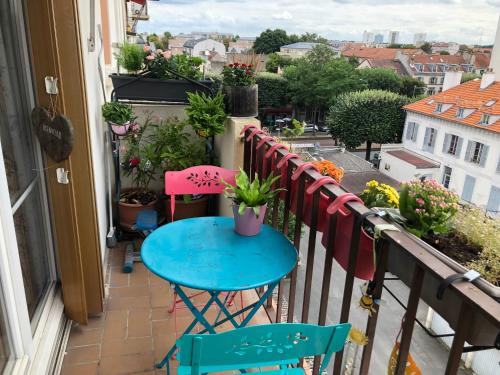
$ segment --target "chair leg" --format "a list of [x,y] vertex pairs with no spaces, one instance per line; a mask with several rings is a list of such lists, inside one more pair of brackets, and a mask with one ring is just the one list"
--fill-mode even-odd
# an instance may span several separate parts
[[175,312],[177,301],[177,293],[174,289],[173,294],[172,303],[170,308],[168,309],[168,313],[172,313]]

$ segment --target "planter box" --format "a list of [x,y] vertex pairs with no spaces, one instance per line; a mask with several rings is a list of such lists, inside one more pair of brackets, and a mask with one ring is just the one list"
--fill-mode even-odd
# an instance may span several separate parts
[[256,117],[258,114],[258,85],[255,84],[251,86],[231,87],[225,86],[223,87],[226,110],[232,117]]
[[[174,221],[189,218],[206,216],[208,211],[208,196],[204,196],[201,198],[186,202],[182,200],[176,200],[175,204]],[[167,222],[172,222],[170,207],[170,196],[166,201],[166,212]]]
[[[188,103],[187,92],[202,92],[210,95],[210,90],[187,80],[162,80],[150,78],[142,78],[136,81],[136,77],[112,74],[110,76],[115,92],[115,96],[118,100],[123,99],[145,101],[161,101],[177,103]],[[212,89],[213,81],[203,79],[200,83]]]
[[[467,324],[469,328],[467,333],[466,340],[469,344],[475,345],[488,346],[493,345],[497,336],[498,332],[495,326],[483,315],[479,309],[473,310],[471,320],[467,322],[460,322],[458,321],[462,300],[454,293],[450,289],[445,292],[442,300],[437,299],[436,294],[441,281],[436,275],[426,272],[424,277],[424,281],[421,298],[437,313],[445,319],[454,331],[459,324]],[[412,270],[414,269],[416,260],[411,256],[395,245],[391,245],[388,260],[388,271],[400,278],[407,286],[411,286]],[[436,257],[437,260],[443,262],[458,273],[465,273],[467,269],[415,236],[407,234],[424,249]],[[500,301],[500,288],[496,287],[480,277],[472,283],[477,287],[497,301]]]

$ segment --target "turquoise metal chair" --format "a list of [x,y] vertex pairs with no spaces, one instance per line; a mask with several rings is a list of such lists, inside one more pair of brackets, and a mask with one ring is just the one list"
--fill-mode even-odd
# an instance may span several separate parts
[[177,358],[180,363],[178,370],[178,375],[199,375],[214,372],[249,369],[273,366],[280,366],[280,370],[262,371],[269,375],[304,375],[304,370],[300,367],[288,367],[286,366],[299,363],[300,358],[324,355],[318,374],[322,374],[328,365],[332,354],[343,349],[351,325],[347,323],[330,326],[320,326],[308,324],[290,323],[271,324],[251,326],[212,335],[189,334],[181,337],[177,342],[178,351]]

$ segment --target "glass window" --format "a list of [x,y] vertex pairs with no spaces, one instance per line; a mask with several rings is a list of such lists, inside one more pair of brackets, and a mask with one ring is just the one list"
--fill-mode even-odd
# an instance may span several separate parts
[[463,118],[464,116],[464,108],[458,108],[457,110],[456,117],[459,118]]
[[473,152],[470,161],[474,163],[478,163],[479,164],[481,160],[481,157],[483,149],[483,144],[478,142],[477,141],[473,147]]
[[452,170],[450,167],[446,166],[445,165],[442,181],[442,183],[445,188],[449,188],[450,183],[451,179]]
[[490,115],[488,114],[483,114],[481,119],[480,124],[484,125],[488,125],[490,120]]
[[436,107],[436,112],[440,113],[441,111],[442,113],[443,105],[440,103],[438,103]]
[[457,146],[459,141],[459,137],[456,135],[451,135],[450,142],[450,144],[447,152],[452,155],[455,155],[457,150]]

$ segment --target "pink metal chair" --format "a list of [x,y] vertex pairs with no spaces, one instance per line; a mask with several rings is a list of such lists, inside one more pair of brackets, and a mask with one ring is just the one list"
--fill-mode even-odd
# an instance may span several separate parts
[[[201,165],[188,168],[181,171],[167,171],[165,174],[165,194],[170,196],[170,208],[172,221],[174,221],[175,205],[175,196],[187,194],[220,194],[224,191],[224,186],[221,179],[231,184],[235,184],[235,176],[238,171],[225,169],[217,166],[209,165]],[[180,308],[185,308],[185,306],[178,306],[183,302],[174,291],[172,306],[168,310],[169,313],[174,313],[175,327],[175,332],[177,337],[176,310]],[[228,299],[228,304],[231,305],[237,293],[232,293]],[[207,292],[203,291],[189,295],[190,299]],[[243,301],[242,292],[239,292],[241,305],[243,306]]]

